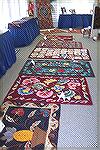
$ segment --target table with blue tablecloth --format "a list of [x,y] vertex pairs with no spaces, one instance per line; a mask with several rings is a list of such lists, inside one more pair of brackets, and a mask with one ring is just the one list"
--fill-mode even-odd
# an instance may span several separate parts
[[58,28],[82,28],[80,29],[84,28],[88,28],[87,27],[92,25],[92,14],[61,14],[59,17],[58,24]]
[[29,45],[40,33],[40,29],[39,22],[37,18],[33,18],[27,17],[26,18],[22,18],[22,19],[17,21],[13,21],[13,22],[8,24],[8,28],[11,33],[12,36],[14,40],[14,44],[16,48],[19,47],[21,47]]
[[9,31],[9,30],[1,34],[0,35],[0,76],[1,78],[4,73],[5,75],[5,73],[12,65],[13,64],[15,63],[16,59],[16,55],[15,51],[14,42],[12,37]]

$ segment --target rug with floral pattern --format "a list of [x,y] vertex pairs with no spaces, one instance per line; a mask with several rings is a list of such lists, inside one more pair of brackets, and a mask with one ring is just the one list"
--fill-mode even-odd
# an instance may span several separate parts
[[84,48],[85,49],[62,49],[58,48],[60,49],[56,48],[35,48],[29,56],[29,58],[33,59],[37,58],[38,59],[44,59],[42,58],[49,59],[58,59],[73,60],[79,60],[90,61],[91,59],[89,52],[89,50]]
[[46,35],[58,33],[75,33],[82,34],[82,33],[81,29],[71,29],[67,30],[63,29],[53,28],[52,29],[48,29],[40,30],[40,32],[41,34],[46,36]]
[[32,60],[27,60],[27,61],[24,65],[21,71],[20,70],[20,74],[30,75],[51,76],[63,76],[78,77],[82,76],[83,77],[94,77],[94,73],[91,66],[89,62],[81,61],[74,61],[58,60],[50,60],[46,59],[42,60],[43,59],[39,60],[35,60],[36,59]]
[[18,105],[22,105],[29,102],[31,103],[34,102],[47,104],[45,103],[67,104],[77,104],[88,105],[92,105],[92,102],[91,97],[89,91],[88,85],[86,80],[84,77],[76,78],[68,77],[64,77],[42,76],[29,76],[23,75],[18,77],[8,93],[4,100],[6,103],[6,101],[10,101]]
[[59,122],[60,112],[60,108],[58,104],[51,108],[53,109],[33,107],[32,108],[26,107],[21,107],[9,106],[3,118],[3,122],[5,126],[5,127],[0,134],[0,147],[4,147],[10,150],[14,149],[15,150],[19,149],[22,150],[27,150],[31,149],[38,150],[44,150],[44,147],[55,148],[57,147],[58,136]]
[[69,49],[76,48],[82,48],[82,43],[80,42],[68,40],[65,41],[64,39],[63,41],[58,39],[43,39],[45,40],[41,40],[36,46],[36,47],[43,48],[71,48]]
[[66,36],[62,35],[64,36],[60,35],[48,35],[43,38],[45,38],[53,40],[53,39],[57,39],[63,41],[73,40],[74,39],[73,36],[69,35],[68,37],[68,35]]

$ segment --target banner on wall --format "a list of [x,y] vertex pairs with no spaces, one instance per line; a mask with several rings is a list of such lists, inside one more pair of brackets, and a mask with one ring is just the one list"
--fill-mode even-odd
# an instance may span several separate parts
[[28,4],[28,15],[30,16],[34,16],[34,5],[33,1],[29,1]]
[[39,20],[40,25],[40,29],[42,29],[53,28],[53,24],[51,11],[51,7],[50,0],[36,0],[37,15],[37,16]]

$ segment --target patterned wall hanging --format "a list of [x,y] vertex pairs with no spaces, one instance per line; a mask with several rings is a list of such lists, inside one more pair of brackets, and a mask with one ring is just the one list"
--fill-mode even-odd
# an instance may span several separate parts
[[53,27],[53,23],[52,19],[51,10],[50,0],[36,0],[37,15],[40,23],[40,29],[44,29],[51,28]]
[[32,0],[29,0],[28,5],[28,15],[30,16],[34,16],[34,2],[33,4]]

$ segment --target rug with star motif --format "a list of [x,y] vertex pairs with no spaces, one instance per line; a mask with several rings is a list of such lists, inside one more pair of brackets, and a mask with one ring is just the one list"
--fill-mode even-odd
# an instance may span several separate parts
[[69,77],[62,77],[44,76],[32,76],[22,75],[18,77],[8,93],[4,100],[4,102],[9,101],[18,105],[22,105],[26,103],[30,103],[34,102],[47,104],[45,103],[67,104],[77,104],[88,105],[92,105],[92,102],[88,87],[88,85],[86,79],[83,77],[75,77],[77,78]]

